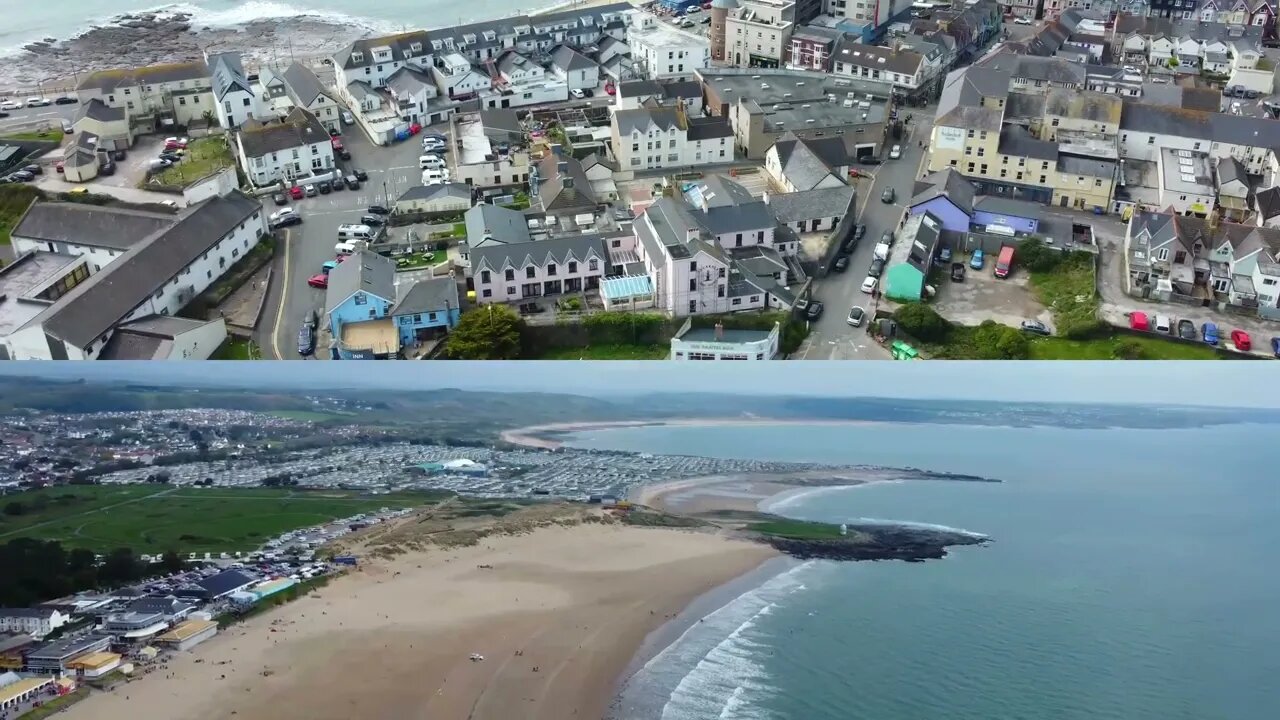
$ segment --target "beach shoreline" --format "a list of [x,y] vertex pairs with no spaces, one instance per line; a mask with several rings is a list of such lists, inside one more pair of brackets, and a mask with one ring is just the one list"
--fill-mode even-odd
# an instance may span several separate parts
[[344,720],[351,717],[527,718],[603,717],[644,642],[703,596],[758,569],[780,553],[765,545],[710,532],[625,526],[615,523],[586,523],[581,525],[544,527],[522,535],[488,536],[472,547],[432,549],[369,562],[300,599],[229,628],[192,651],[172,654],[164,670],[106,692],[96,692],[68,712],[88,720],[133,720],[141,709],[169,720],[275,720],[277,707],[290,707],[290,714],[315,720]]
[[864,426],[881,424],[877,421],[832,419],[778,419],[762,417],[749,417],[701,418],[691,417],[687,418],[669,418],[649,420],[576,422],[543,424],[510,429],[500,432],[500,440],[514,445],[540,449],[558,449],[565,444],[554,436],[583,432],[644,427],[661,427],[774,426]]

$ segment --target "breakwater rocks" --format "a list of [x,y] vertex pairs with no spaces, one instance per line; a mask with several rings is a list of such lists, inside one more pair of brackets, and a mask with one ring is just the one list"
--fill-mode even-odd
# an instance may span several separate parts
[[800,559],[824,559],[844,561],[893,560],[917,562],[945,557],[950,546],[983,545],[991,541],[988,537],[967,533],[901,525],[876,525],[848,525],[848,535],[836,538],[793,538],[770,535],[761,536],[760,540],[769,544],[779,551]]

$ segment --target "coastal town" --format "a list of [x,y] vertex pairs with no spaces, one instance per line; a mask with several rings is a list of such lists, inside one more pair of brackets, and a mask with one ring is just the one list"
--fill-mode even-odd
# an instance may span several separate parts
[[[1275,2],[963,0],[876,3],[804,0],[658,0],[644,4],[584,2],[543,13],[359,39],[312,56],[207,51],[182,61],[79,72],[73,87],[22,90],[0,102],[0,354],[4,359],[655,359],[684,360],[1025,359],[1187,359],[1280,357],[1280,101]],[[492,467],[521,459],[415,451],[423,464],[466,460]],[[187,24],[162,13],[122,21],[130,34]],[[583,491],[619,494],[626,473]]]
[[[929,480],[996,482],[987,478],[906,468],[848,466],[576,449],[546,439],[566,430],[535,426],[503,433],[499,443],[463,446],[371,441],[356,423],[319,425],[294,413],[207,409],[67,413],[29,409],[0,428],[0,572],[13,581],[0,588],[0,711],[5,719],[46,717],[93,699],[88,708],[167,708],[129,699],[170,684],[205,682],[270,661],[248,647],[254,634],[279,645],[303,618],[335,612],[326,589],[340,576],[355,584],[383,576],[400,555],[445,564],[476,542],[469,532],[522,535],[535,528],[607,524],[715,529],[735,533],[745,561],[758,562],[768,551],[743,542],[742,533],[780,520],[775,516],[748,512],[776,493],[880,481]],[[802,558],[920,560],[945,556],[947,546],[983,544],[988,538],[963,531],[878,525],[840,527],[801,523],[801,529],[828,535],[761,535],[776,551]],[[691,514],[714,508],[734,510],[733,518],[708,521]],[[712,532],[684,541],[718,548],[728,540]],[[665,509],[690,501],[699,504],[670,516]],[[477,569],[494,570],[490,555],[479,555]],[[312,441],[307,449],[287,449],[304,439]],[[350,600],[367,613],[372,602]],[[274,675],[270,664],[254,676]]]

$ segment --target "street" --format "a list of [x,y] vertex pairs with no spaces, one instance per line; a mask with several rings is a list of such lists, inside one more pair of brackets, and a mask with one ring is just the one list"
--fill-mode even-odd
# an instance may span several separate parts
[[0,118],[0,133],[21,132],[25,130],[34,130],[44,125],[52,127],[58,127],[62,119],[74,121],[79,110],[79,104],[67,104],[2,111],[8,113],[9,117]]
[[[896,160],[887,159],[892,142],[888,142],[882,156],[886,160],[879,166],[857,165],[857,170],[874,172],[874,178],[857,182],[860,213],[858,222],[867,225],[866,233],[852,253],[848,270],[843,273],[834,273],[815,281],[813,297],[825,304],[824,314],[811,328],[810,334],[794,357],[805,360],[845,360],[888,359],[890,354],[866,333],[866,325],[856,329],[846,322],[852,306],[861,306],[870,314],[873,308],[872,298],[860,290],[873,256],[873,248],[885,230],[896,230],[911,198],[915,182],[921,175],[926,150],[918,145],[922,140],[927,145],[935,107],[921,108],[904,108],[902,112],[911,114],[913,120],[901,141],[902,157]],[[893,187],[896,192],[895,203],[882,203],[881,195],[886,187]]]

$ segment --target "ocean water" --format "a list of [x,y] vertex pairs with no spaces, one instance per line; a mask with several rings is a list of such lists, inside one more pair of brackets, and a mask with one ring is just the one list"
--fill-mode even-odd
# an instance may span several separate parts
[[787,562],[783,571],[740,595],[718,601],[676,641],[652,657],[624,686],[621,717],[631,720],[775,719],[858,720],[1266,720],[1280,717],[1280,562],[1280,478],[1275,471],[1275,428],[1246,425],[1169,431],[982,428],[947,425],[863,426],[859,427],[640,428],[581,434],[574,445],[642,451],[911,466],[996,476],[1005,483],[886,483],[799,495],[770,509],[793,517],[834,522],[865,518],[932,523],[992,535],[988,547],[958,549],[944,560],[919,564]]
[[0,55],[44,36],[62,39],[123,13],[179,11],[191,14],[193,27],[232,27],[256,20],[269,20],[304,16],[329,21],[335,24],[378,32],[392,32],[405,28],[431,28],[528,12],[566,4],[568,0],[471,0],[461,3],[445,0],[381,0],[375,3],[361,3],[339,0],[193,0],[171,4],[156,0],[65,0],[55,3],[22,3],[6,0],[0,31]]

